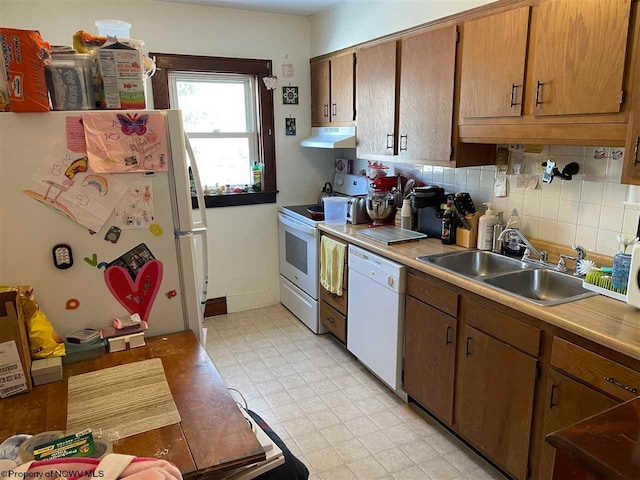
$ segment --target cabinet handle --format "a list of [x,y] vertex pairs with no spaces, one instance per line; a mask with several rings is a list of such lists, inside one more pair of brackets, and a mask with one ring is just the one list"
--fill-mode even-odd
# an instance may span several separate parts
[[516,103],[516,94],[518,86],[514,83],[513,83],[511,87],[510,106],[512,108],[515,106],[519,105],[519,103]]
[[636,139],[634,149],[634,156],[633,165],[634,167],[637,166],[638,162],[638,152],[640,144],[640,136],[637,136]]
[[324,117],[329,117],[329,105],[327,104],[323,104],[324,110]]
[[[406,151],[407,149],[407,135],[401,135],[400,138],[400,151]],[[403,138],[404,140],[404,147],[403,144]]]
[[[386,144],[386,148],[389,149],[393,149],[393,134],[387,134]],[[391,138],[391,144],[389,141]]]
[[621,388],[631,393],[636,394],[638,391],[638,389],[634,387],[630,387],[623,384],[612,377],[604,377],[604,380]]
[[470,344],[472,337],[468,336],[466,338],[465,354],[467,358],[468,357],[471,356],[470,345]]
[[550,409],[554,408],[557,404],[555,401],[555,392],[558,387],[557,385],[553,384],[552,383],[550,394],[549,405],[549,409]]
[[540,93],[541,87],[545,84],[537,80],[535,99],[535,105],[536,107],[544,103],[544,102],[540,100]]
[[450,335],[449,335],[452,330],[452,328],[451,326],[447,326],[446,329],[446,345],[448,345],[452,343],[452,340],[450,339]]
[[333,116],[337,116],[337,103],[333,103],[332,106],[332,114]]

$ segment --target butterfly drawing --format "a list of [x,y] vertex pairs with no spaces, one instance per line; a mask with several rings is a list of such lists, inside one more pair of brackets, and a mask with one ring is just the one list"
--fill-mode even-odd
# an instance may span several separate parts
[[148,119],[148,115],[143,115],[139,117],[137,113],[132,116],[128,114],[126,116],[121,114],[117,114],[118,121],[120,122],[122,132],[126,135],[130,136],[135,133],[137,135],[144,135],[147,130],[146,124]]

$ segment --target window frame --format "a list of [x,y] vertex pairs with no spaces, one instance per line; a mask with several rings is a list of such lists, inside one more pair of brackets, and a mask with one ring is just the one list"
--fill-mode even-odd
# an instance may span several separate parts
[[[150,57],[155,58],[157,69],[156,74],[151,78],[154,104],[155,109],[170,109],[170,74],[191,73],[237,74],[254,77],[255,102],[257,114],[255,120],[258,141],[257,144],[259,157],[263,164],[262,181],[263,192],[216,195],[205,195],[206,208],[270,203],[275,203],[277,194],[273,91],[267,89],[263,81],[272,71],[272,60],[267,60],[157,53],[151,53]],[[197,205],[197,201],[192,198],[192,204]]]

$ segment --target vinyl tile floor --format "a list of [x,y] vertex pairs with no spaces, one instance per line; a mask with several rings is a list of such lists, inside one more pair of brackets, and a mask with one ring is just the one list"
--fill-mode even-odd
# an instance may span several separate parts
[[309,468],[311,480],[389,479],[462,480],[505,479],[497,471],[432,419],[406,404],[370,373],[330,335],[315,335],[281,305],[208,318],[207,351],[229,387],[241,391],[250,408],[258,413],[282,439],[288,447]]

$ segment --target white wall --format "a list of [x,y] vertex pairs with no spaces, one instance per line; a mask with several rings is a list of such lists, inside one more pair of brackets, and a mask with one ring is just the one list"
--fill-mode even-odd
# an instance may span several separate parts
[[311,57],[328,53],[382,36],[396,32],[482,5],[489,3],[495,0],[346,0],[332,8],[309,17],[311,24]]
[[[280,77],[281,65],[286,54],[294,67],[295,76],[290,83],[300,87],[299,106],[282,106],[280,85],[274,92],[278,196],[278,204],[313,203],[324,182],[331,179],[333,166],[331,153],[299,148],[299,141],[310,133],[309,20],[304,17],[272,14],[144,0],[112,0],[108,1],[84,0],[0,0],[0,24],[7,27],[36,29],[52,44],[70,45],[72,34],[81,29],[96,33],[95,20],[103,18],[118,18],[132,23],[131,37],[146,40],[146,50],[155,52],[272,59],[276,75]],[[212,209],[207,212],[212,231],[210,237],[210,278],[209,297],[227,296],[229,310],[236,311],[279,302],[276,204]],[[296,117],[298,136],[285,137],[283,123],[289,115]]]

